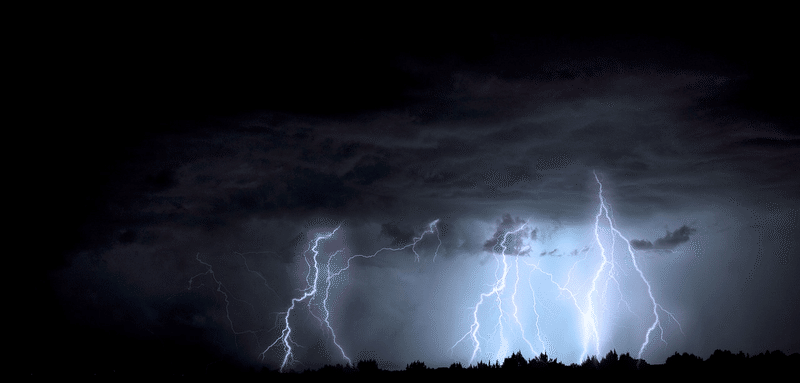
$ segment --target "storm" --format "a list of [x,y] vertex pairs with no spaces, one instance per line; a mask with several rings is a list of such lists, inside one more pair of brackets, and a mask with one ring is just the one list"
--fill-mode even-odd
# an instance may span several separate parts
[[[66,105],[55,107],[52,129],[33,139],[45,165],[35,173],[37,212],[22,227],[36,233],[16,256],[27,258],[28,320],[26,354],[32,370],[83,365],[150,364],[197,371],[222,361],[248,367],[295,370],[374,359],[385,369],[399,369],[418,359],[430,366],[494,362],[519,351],[530,358],[542,352],[570,364],[616,349],[658,364],[677,351],[706,357],[716,349],[800,352],[798,212],[800,208],[800,135],[794,102],[797,82],[788,44],[778,34],[689,30],[674,34],[651,31],[564,33],[496,28],[399,28],[377,25],[360,28],[318,23],[291,34],[276,27],[169,21],[144,34],[124,34],[108,43],[92,33],[68,71],[54,76]],[[75,97],[64,89],[84,89]]]

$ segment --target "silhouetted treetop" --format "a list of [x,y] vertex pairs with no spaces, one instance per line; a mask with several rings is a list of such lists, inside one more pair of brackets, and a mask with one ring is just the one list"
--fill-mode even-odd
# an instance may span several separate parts
[[427,370],[427,367],[424,362],[418,360],[411,363],[406,366],[406,371],[417,372],[423,372]]
[[357,368],[359,372],[365,373],[378,372],[379,370],[377,363],[377,361],[373,359],[368,359],[370,360],[362,360],[357,363]]
[[522,356],[521,351],[517,351],[519,352],[513,354],[505,359],[501,367],[506,370],[515,370],[524,369],[528,364],[527,360]]

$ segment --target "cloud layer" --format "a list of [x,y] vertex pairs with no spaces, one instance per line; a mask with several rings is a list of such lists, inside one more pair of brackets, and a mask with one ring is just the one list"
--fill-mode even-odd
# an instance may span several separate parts
[[679,245],[690,240],[690,235],[696,232],[697,230],[688,226],[684,225],[672,232],[667,231],[664,237],[656,239],[654,243],[647,240],[631,240],[630,243],[633,248],[637,250],[672,250]]
[[[386,246],[403,246],[439,218],[441,263],[414,262],[410,253],[377,258],[355,264],[334,301],[340,325],[362,356],[376,355],[399,367],[425,353],[444,366],[452,362],[438,345],[452,343],[455,324],[476,298],[445,294],[486,286],[492,273],[486,253],[548,256],[515,259],[548,262],[567,273],[572,262],[594,261],[590,227],[597,211],[598,191],[592,172],[600,173],[615,221],[637,250],[675,251],[675,257],[641,258],[661,299],[684,319],[686,337],[650,354],[663,359],[676,349],[705,355],[717,348],[798,351],[795,276],[797,276],[800,147],[794,109],[782,95],[797,82],[778,42],[732,38],[729,42],[695,36],[684,40],[647,36],[564,37],[474,32],[430,36],[422,32],[368,36],[331,29],[315,37],[284,40],[284,30],[257,41],[207,39],[187,45],[158,35],[142,48],[102,46],[145,61],[96,83],[122,91],[84,102],[64,115],[72,127],[35,140],[47,166],[26,176],[41,181],[30,223],[21,226],[38,233],[30,243],[48,242],[30,258],[36,317],[53,319],[52,330],[30,329],[41,338],[31,344],[69,344],[81,338],[108,355],[128,344],[171,344],[175,350],[203,349],[203,363],[225,356],[259,365],[255,351],[274,338],[275,313],[284,312],[307,278],[308,244],[315,233],[341,226],[343,235],[330,247],[364,255]],[[297,333],[310,345],[327,343],[312,324]],[[306,349],[311,363],[325,364],[324,347]],[[429,258],[439,241],[425,239],[418,250]],[[644,238],[667,225],[679,228],[651,241]],[[524,235],[501,238],[525,223]],[[40,350],[30,350],[31,360],[40,360]],[[214,266],[213,276],[200,260]]]

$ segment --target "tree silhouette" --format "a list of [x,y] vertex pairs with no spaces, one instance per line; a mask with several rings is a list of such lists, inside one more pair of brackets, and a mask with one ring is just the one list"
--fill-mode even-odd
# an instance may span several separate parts
[[596,356],[592,355],[591,357],[587,357],[587,359],[580,366],[586,369],[598,369],[600,365],[599,361],[597,360]]
[[424,362],[418,360],[411,363],[406,366],[406,371],[413,372],[423,372],[427,370],[427,367]]
[[377,361],[373,359],[368,359],[370,360],[362,360],[357,363],[357,368],[359,372],[366,373],[371,373],[378,372],[379,370],[377,363]]
[[172,377],[185,374],[186,380],[202,380],[206,378],[237,381],[280,381],[281,377],[294,381],[319,381],[323,379],[353,378],[357,381],[373,380],[382,377],[393,378],[407,376],[417,379],[447,379],[456,380],[469,374],[472,379],[539,379],[562,378],[584,381],[588,379],[611,377],[622,381],[647,380],[704,379],[727,380],[740,379],[746,376],[745,372],[757,372],[760,380],[768,381],[781,379],[795,371],[800,364],[800,353],[787,355],[780,351],[768,351],[752,356],[740,352],[736,354],[726,350],[717,350],[706,360],[692,354],[675,352],[664,364],[649,365],[646,361],[634,358],[628,353],[618,355],[616,350],[611,350],[599,362],[596,356],[589,356],[580,364],[572,363],[568,366],[549,358],[545,352],[527,361],[519,351],[505,358],[502,363],[498,360],[491,364],[482,361],[464,368],[460,362],[452,363],[449,368],[428,368],[420,359],[408,364],[404,371],[382,371],[374,359],[362,360],[357,363],[357,369],[351,365],[325,365],[318,370],[305,370],[301,372],[273,370],[264,367],[260,373],[251,366],[236,365],[232,360],[219,360],[201,370],[179,370],[158,364],[140,366],[140,369],[104,369],[93,364],[47,376],[51,380],[65,376],[86,377],[89,372],[93,376],[128,381]]
[[621,369],[629,370],[633,370],[638,368],[639,364],[638,360],[630,356],[630,353],[625,353],[619,356],[618,363]]
[[599,367],[602,369],[613,369],[617,367],[619,359],[617,354],[615,350],[613,350],[608,352],[608,353],[600,362]]
[[521,370],[525,368],[528,364],[525,358],[522,356],[521,351],[517,351],[519,352],[513,354],[505,359],[501,367],[505,370]]
[[703,361],[700,357],[690,354],[684,352],[682,355],[677,352],[675,354],[667,358],[665,363],[670,369],[689,370],[694,370],[698,369],[702,367]]

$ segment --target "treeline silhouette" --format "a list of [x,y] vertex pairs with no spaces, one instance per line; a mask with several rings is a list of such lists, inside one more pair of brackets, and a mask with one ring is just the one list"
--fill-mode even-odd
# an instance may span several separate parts
[[589,357],[579,364],[573,363],[567,365],[543,353],[531,359],[526,359],[519,351],[506,358],[501,362],[488,363],[480,361],[473,365],[464,366],[460,363],[453,363],[450,367],[430,368],[423,362],[418,360],[408,364],[404,370],[395,371],[381,370],[375,360],[361,360],[354,366],[346,365],[327,365],[318,370],[306,370],[302,372],[282,373],[283,377],[316,379],[325,376],[376,378],[378,375],[444,378],[451,377],[517,377],[522,378],[604,376],[625,379],[679,377],[708,378],[735,377],[744,372],[756,372],[761,377],[769,376],[777,378],[783,374],[800,368],[800,354],[787,355],[781,351],[767,351],[753,356],[740,352],[736,355],[730,351],[717,350],[706,359],[687,353],[676,353],[668,358],[664,364],[648,364],[645,360],[632,357],[629,353],[619,354],[613,349],[599,360],[594,356]]
[[576,378],[609,377],[626,381],[645,378],[703,378],[714,379],[739,377],[743,373],[757,373],[760,378],[777,378],[800,369],[800,354],[787,355],[780,351],[768,351],[755,355],[717,350],[706,359],[687,353],[676,353],[668,358],[664,364],[648,364],[645,360],[632,357],[629,353],[619,354],[614,349],[598,360],[594,355],[579,363],[564,364],[544,353],[528,360],[519,351],[501,361],[490,363],[480,361],[472,365],[465,366],[460,363],[453,363],[448,367],[430,368],[423,362],[418,360],[408,364],[404,370],[382,370],[375,359],[357,361],[356,365],[326,365],[316,370],[307,369],[302,371],[291,370],[282,372],[264,367],[259,370],[252,367],[245,368],[232,361],[219,361],[201,370],[179,372],[172,369],[141,365],[136,370],[118,371],[81,371],[72,370],[72,374],[98,378],[102,380],[124,380],[129,378],[170,377],[194,381],[257,381],[276,380],[299,381],[338,378],[358,381],[398,377],[431,378],[498,378],[530,378],[563,377]]

